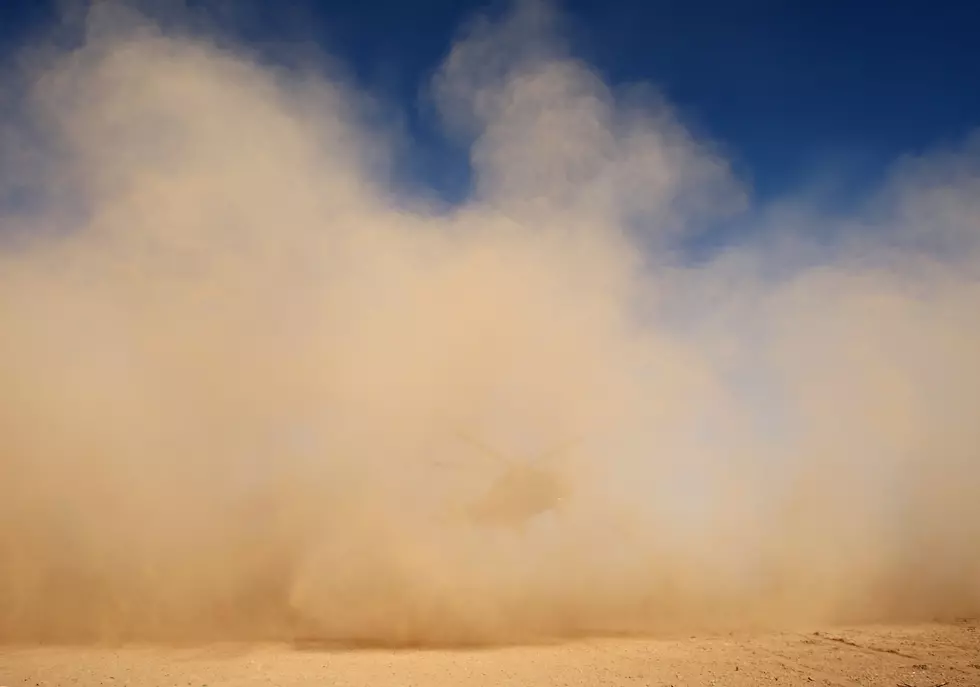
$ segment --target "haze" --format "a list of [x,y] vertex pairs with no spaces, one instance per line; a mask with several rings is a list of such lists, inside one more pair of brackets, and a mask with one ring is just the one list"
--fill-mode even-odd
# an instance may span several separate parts
[[[207,32],[104,1],[78,19],[84,41],[36,47],[8,71],[0,171],[0,228],[0,639],[276,639],[295,635],[386,644],[515,642],[585,633],[927,618],[980,612],[980,281],[980,138],[900,162],[886,183],[849,217],[832,216],[798,197],[760,208],[714,143],[694,137],[652,89],[615,89],[565,48],[552,7],[525,2],[504,18],[466,24],[428,89],[449,132],[470,144],[474,191],[452,208],[402,192],[391,170],[402,143],[379,101],[328,69],[275,67]],[[539,517],[522,532],[471,526],[451,516],[490,487],[499,472],[458,439],[464,432],[519,460],[568,444],[556,460],[572,487],[561,514]],[[756,231],[701,262],[687,258],[682,243],[700,227],[749,216]]]

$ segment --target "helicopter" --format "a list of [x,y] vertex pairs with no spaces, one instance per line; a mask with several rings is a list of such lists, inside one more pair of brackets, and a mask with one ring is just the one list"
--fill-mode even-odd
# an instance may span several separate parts
[[501,471],[492,484],[480,498],[455,510],[455,514],[471,524],[479,526],[521,530],[536,517],[549,512],[556,512],[563,508],[572,492],[572,485],[567,475],[553,462],[556,457],[563,454],[572,442],[566,442],[529,460],[516,460],[503,455],[486,444],[458,431],[457,437],[476,449],[486,458],[490,459]]

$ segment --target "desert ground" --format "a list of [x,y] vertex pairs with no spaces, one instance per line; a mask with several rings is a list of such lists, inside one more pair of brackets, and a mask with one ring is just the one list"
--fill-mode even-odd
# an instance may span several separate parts
[[980,685],[980,619],[920,625],[854,627],[771,633],[744,633],[646,638],[605,638],[537,645],[457,650],[403,650],[355,649],[310,643],[293,645],[248,645],[230,644],[190,647],[131,646],[117,647],[9,646],[0,649],[0,684],[6,686],[105,685],[214,687],[248,685],[320,685],[384,687],[390,685],[490,686],[517,685],[714,685],[720,687],[747,685],[810,685],[920,687]]

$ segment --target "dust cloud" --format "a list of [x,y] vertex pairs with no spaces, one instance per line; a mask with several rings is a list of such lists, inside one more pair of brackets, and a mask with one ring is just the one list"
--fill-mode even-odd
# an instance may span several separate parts
[[[8,641],[272,639],[297,638],[396,644],[517,642],[582,633],[935,617],[980,611],[980,141],[903,160],[858,212],[835,218],[794,197],[762,207],[733,173],[718,146],[694,136],[651,89],[611,87],[563,43],[559,13],[543,4],[521,3],[506,16],[468,22],[425,90],[450,135],[470,149],[472,193],[452,207],[399,191],[397,156],[408,149],[379,101],[327,67],[282,67],[187,23],[164,21],[116,2],[100,2],[80,15],[73,37],[38,43],[7,68],[0,164],[0,638]],[[551,451],[547,466],[568,487],[560,508],[510,529],[461,517],[502,476],[474,442],[520,462]],[[685,258],[684,242],[709,225],[747,218],[756,230],[705,260]]]

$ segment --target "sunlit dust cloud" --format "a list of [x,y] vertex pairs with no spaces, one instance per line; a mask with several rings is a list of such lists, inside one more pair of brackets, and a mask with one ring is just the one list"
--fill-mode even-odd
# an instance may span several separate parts
[[[527,2],[502,19],[468,23],[429,87],[449,133],[471,142],[473,194],[449,211],[393,192],[394,137],[367,115],[373,98],[322,72],[275,68],[246,53],[103,1],[83,19],[86,39],[70,50],[37,50],[19,63],[0,142],[0,559],[0,637],[7,640],[291,638],[414,644],[507,642],[594,632],[923,618],[980,611],[980,150],[975,141],[901,164],[860,213],[830,222],[802,202],[758,209],[711,142],[696,140],[660,99],[615,90],[565,49],[549,7]],[[541,465],[568,487],[560,508],[512,529],[464,518],[504,473],[490,453]],[[758,217],[759,233],[695,266],[677,246],[699,226],[737,215]]]

